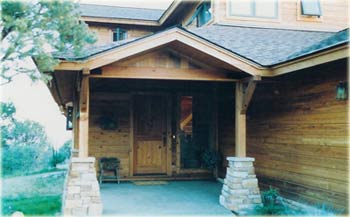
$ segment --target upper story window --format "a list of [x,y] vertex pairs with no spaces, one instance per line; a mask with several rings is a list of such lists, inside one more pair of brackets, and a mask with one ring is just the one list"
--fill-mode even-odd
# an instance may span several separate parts
[[211,2],[209,1],[205,1],[198,7],[193,15],[190,19],[187,25],[195,22],[197,27],[200,27],[204,25],[210,21],[212,17]]
[[318,0],[301,0],[301,11],[302,15],[311,16],[316,16],[320,17],[322,15],[320,1]]
[[210,21],[212,17],[211,7],[211,3],[209,2],[205,2],[196,10],[198,10],[197,21],[197,27],[203,26],[204,25]]
[[230,0],[229,3],[229,7],[230,15],[235,16],[253,17],[266,18],[277,18],[278,16],[278,0]]
[[116,28],[113,32],[113,41],[118,41],[127,39],[127,31],[124,29],[120,28]]

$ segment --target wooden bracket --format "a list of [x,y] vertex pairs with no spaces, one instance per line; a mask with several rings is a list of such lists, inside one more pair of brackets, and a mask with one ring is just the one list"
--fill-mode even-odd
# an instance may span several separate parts
[[[242,99],[240,109],[240,113],[242,114],[246,114],[247,109],[254,93],[256,87],[256,83],[261,80],[261,77],[259,76],[253,76],[251,77],[242,79],[237,86],[237,87],[241,88],[242,94]],[[249,82],[248,83],[245,89],[243,83],[247,82]]]
[[82,74],[85,75],[89,75],[90,73],[90,69],[88,68],[83,68],[82,70]]

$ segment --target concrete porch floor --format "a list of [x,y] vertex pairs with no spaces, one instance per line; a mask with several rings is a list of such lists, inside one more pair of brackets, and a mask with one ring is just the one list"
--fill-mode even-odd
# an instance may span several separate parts
[[110,183],[104,183],[100,186],[103,205],[103,215],[124,216],[209,216],[234,216],[232,212],[226,209],[219,204],[219,196],[221,191],[222,185],[221,183],[214,181],[168,181],[168,184],[162,185],[145,185],[141,186],[133,184],[132,182]]

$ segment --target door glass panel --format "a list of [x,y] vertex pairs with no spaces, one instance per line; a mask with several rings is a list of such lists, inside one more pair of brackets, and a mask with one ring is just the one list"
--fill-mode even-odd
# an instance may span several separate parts
[[209,144],[209,131],[210,119],[209,108],[208,104],[209,102],[206,97],[202,96],[182,96],[180,99],[180,128],[179,139],[180,137],[181,168],[199,168],[202,166],[201,157],[202,153],[208,148]]

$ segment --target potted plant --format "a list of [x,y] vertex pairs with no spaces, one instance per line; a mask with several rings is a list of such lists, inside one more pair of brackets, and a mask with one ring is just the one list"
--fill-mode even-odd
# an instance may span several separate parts
[[219,163],[221,161],[221,157],[219,153],[217,151],[209,149],[205,149],[201,156],[202,163],[204,167],[211,170],[215,168]]

